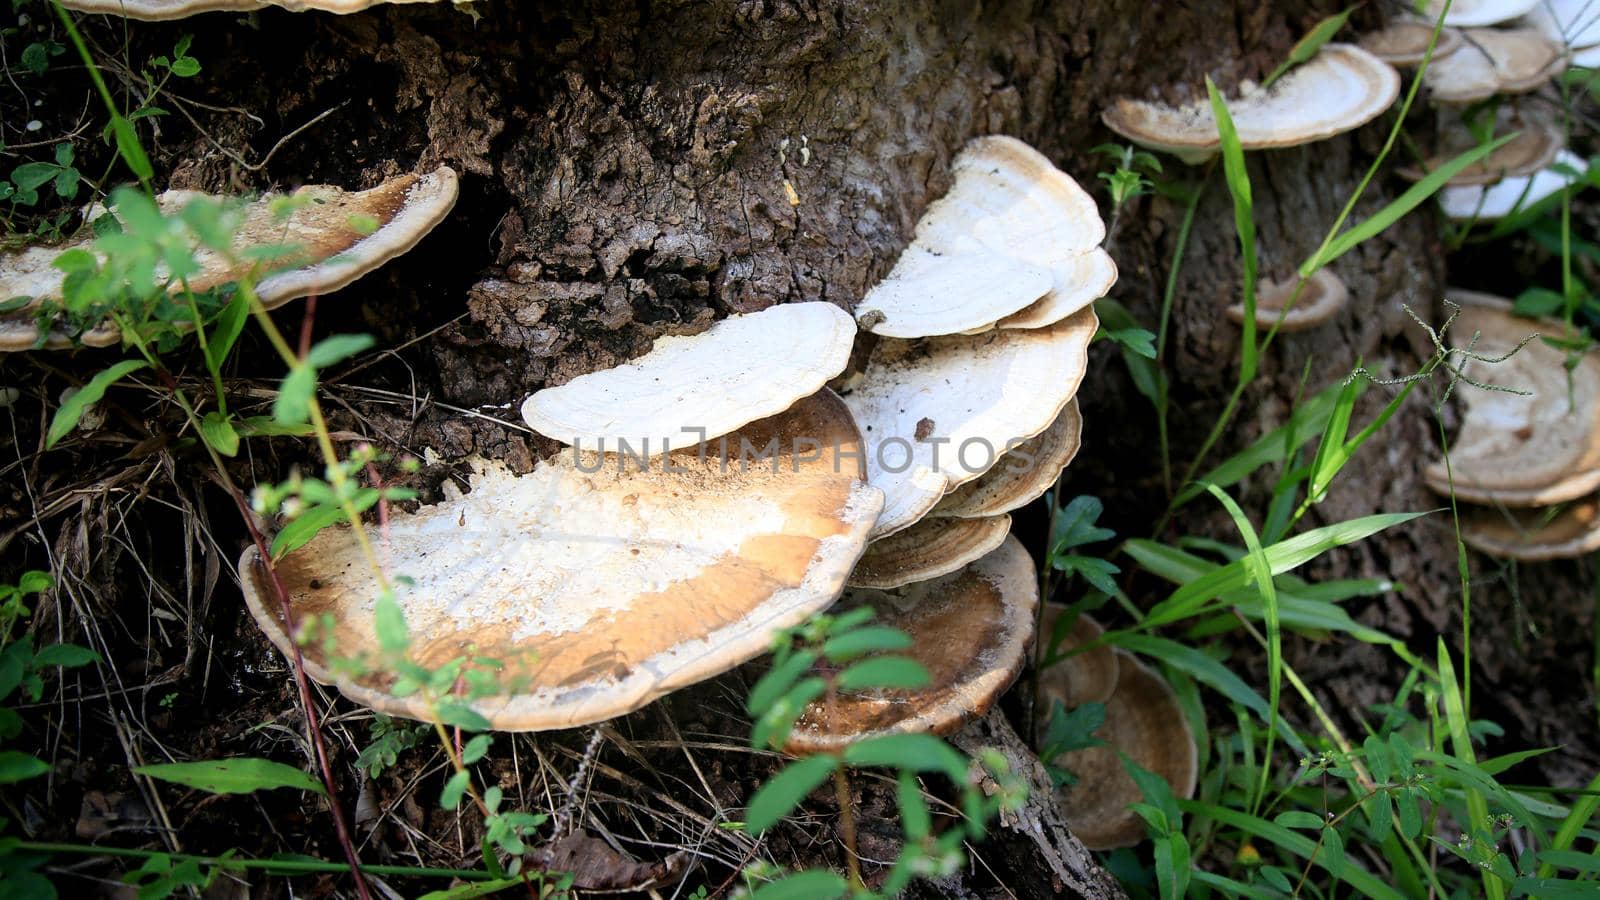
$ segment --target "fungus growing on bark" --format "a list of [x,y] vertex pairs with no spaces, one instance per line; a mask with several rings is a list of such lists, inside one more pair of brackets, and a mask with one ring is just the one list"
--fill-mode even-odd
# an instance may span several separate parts
[[1433,42],[1434,23],[1408,19],[1401,19],[1390,23],[1383,29],[1363,35],[1359,42],[1360,47],[1387,63],[1396,66],[1412,66],[1420,64],[1425,57],[1430,42],[1434,43],[1433,61],[1439,60],[1453,53],[1463,45],[1463,39],[1459,31],[1452,28],[1441,28],[1437,41]]
[[[457,177],[453,170],[443,167],[421,175],[410,174],[393,178],[369,190],[353,192],[326,185],[304,186],[288,195],[267,194],[248,203],[241,209],[231,255],[198,244],[195,248],[196,271],[184,279],[190,290],[204,291],[236,282],[258,267],[265,274],[256,285],[256,295],[269,310],[298,298],[336,291],[412,248],[450,213],[457,196]],[[30,302],[0,317],[0,350],[28,350],[41,340],[37,319],[42,305],[60,302],[66,273],[52,265],[56,258],[68,250],[91,250],[95,236],[88,233],[64,244],[30,248],[0,255],[0,299],[30,297]],[[191,202],[219,200],[193,191],[173,190],[156,197],[163,214],[176,214]],[[81,342],[94,347],[117,342],[118,331],[107,324],[82,335]],[[46,349],[70,347],[72,340],[59,330],[48,330],[42,341]],[[281,248],[281,255],[262,263],[260,255]],[[285,216],[276,211],[286,204],[290,210]]]
[[1063,410],[1049,428],[1008,452],[991,468],[976,478],[951,490],[934,506],[928,515],[967,518],[993,516],[1013,511],[1040,497],[1055,483],[1061,472],[1071,461],[1081,445],[1082,419],[1075,397]]
[[[1310,61],[1291,70],[1268,88],[1245,84],[1240,96],[1227,102],[1242,147],[1247,150],[1289,147],[1315,142],[1357,128],[1386,111],[1398,96],[1400,81],[1396,70],[1369,52],[1350,44],[1328,44]],[[1220,148],[1220,137],[1209,101],[1201,100],[1176,108],[1149,101],[1120,98],[1101,114],[1106,125],[1117,133],[1145,147],[1170,152],[1189,163],[1205,160]]]
[[[1282,318],[1280,332],[1294,332],[1308,329],[1324,323],[1339,313],[1348,302],[1348,291],[1342,280],[1325,266],[1309,278],[1294,305]],[[1292,278],[1281,282],[1269,281],[1263,282],[1258,292],[1255,318],[1258,326],[1268,328],[1277,323],[1281,311],[1294,295],[1298,280]],[[1232,304],[1226,310],[1226,315],[1234,322],[1243,323],[1245,311],[1242,304]]]
[[912,341],[881,339],[874,348],[859,383],[845,398],[866,439],[868,480],[886,493],[885,509],[872,533],[875,539],[906,528],[924,516],[951,489],[981,476],[1017,441],[1026,440],[1047,429],[1073,397],[1086,369],[1088,345],[1098,325],[1092,308],[1083,309],[1057,324],[1041,329],[998,330],[972,336],[956,335]]
[[1542,200],[1555,194],[1581,179],[1588,163],[1581,157],[1564,149],[1557,152],[1554,163],[1529,175],[1505,178],[1489,185],[1466,185],[1445,187],[1439,194],[1440,206],[1446,216],[1456,220],[1495,220],[1532,206]]
[[784,748],[794,754],[835,752],[860,739],[894,733],[951,733],[973,718],[983,715],[1014,681],[1023,666],[1033,632],[1038,589],[1032,560],[1015,537],[1007,537],[997,549],[953,574],[892,590],[850,589],[841,602],[846,608],[867,605],[877,610],[877,623],[905,631],[913,641],[909,654],[929,670],[931,685],[919,690],[870,690],[814,700],[798,719]]
[[1500,94],[1524,93],[1535,90],[1548,82],[1564,69],[1566,60],[1564,48],[1546,38],[1535,29],[1474,29],[1463,32],[1465,44],[1460,50],[1431,64],[1423,76],[1434,101],[1454,104],[1473,103]]
[[1119,754],[1126,754],[1132,761],[1166,780],[1178,798],[1192,797],[1197,781],[1197,755],[1192,730],[1176,697],[1167,682],[1128,653],[1119,649],[1116,687],[1105,705],[1105,722],[1095,735],[1107,744],[1064,754],[1054,762],[1077,776],[1077,781],[1057,794],[1072,834],[1094,851],[1137,845],[1147,836],[1144,820],[1127,807],[1143,800],[1143,793],[1124,768]]
[[[1505,178],[1529,176],[1551,164],[1566,145],[1566,136],[1560,124],[1538,116],[1523,116],[1507,110],[1497,118],[1493,138],[1515,132],[1516,136],[1479,161],[1466,167],[1451,177],[1447,183],[1451,186],[1495,184]],[[1399,174],[1412,181],[1420,181],[1429,172],[1442,166],[1461,153],[1480,145],[1480,138],[1458,120],[1441,136],[1442,151],[1431,156],[1420,166],[1399,169]]]
[[1552,41],[1574,48],[1586,48],[1600,45],[1600,6],[1592,0],[1539,0],[1528,13],[1526,21]]
[[862,328],[882,336],[906,339],[977,331],[995,327],[1038,327],[1054,323],[1104,295],[1116,278],[1115,265],[1099,246],[1106,232],[1094,200],[1072,179],[1026,143],[1004,136],[987,136],[970,141],[952,164],[953,180],[948,193],[930,205],[918,223],[915,236],[888,276],[864,296],[856,311]]
[[522,405],[522,416],[533,430],[555,440],[584,449],[655,455],[719,438],[755,420],[780,413],[800,398],[812,395],[845,368],[857,328],[848,313],[826,301],[775,305],[759,312],[732,315],[699,334],[661,336],[647,354],[620,366],[580,376],[565,384],[533,393]]
[[979,518],[925,518],[905,529],[871,542],[849,578],[848,584],[852,587],[887,589],[932,579],[958,570],[991,552],[1002,543],[1010,532],[1011,520],[1006,514]]
[[[1528,14],[1542,0],[1454,0],[1444,18],[1444,25],[1464,28],[1494,25]],[[1445,9],[1445,0],[1430,0],[1423,13],[1426,17],[1436,20]]]
[[[1450,445],[1450,469],[1442,459],[1425,467],[1424,478],[1432,489],[1470,502],[1511,506],[1540,506],[1573,500],[1600,489],[1600,355],[1587,352],[1569,372],[1565,351],[1534,339],[1504,362],[1465,370],[1469,376],[1522,393],[1461,387],[1458,392],[1465,404],[1461,425]],[[1451,331],[1453,345],[1465,349],[1475,334],[1480,335],[1472,353],[1493,358],[1510,352],[1535,332],[1557,339],[1570,339],[1576,336],[1564,322],[1515,316],[1510,302],[1490,295],[1454,290],[1447,297],[1463,308]]]
[[1557,512],[1544,508],[1503,510],[1477,509],[1464,513],[1461,518],[1462,540],[1470,546],[1489,555],[1526,561],[1545,561],[1568,558],[1580,558],[1600,549],[1600,501],[1591,496],[1569,504]]
[[[1063,658],[1041,670],[1038,675],[1039,699],[1042,705],[1040,716],[1048,715],[1053,701],[1060,701],[1064,708],[1070,710],[1088,703],[1105,703],[1109,701],[1117,685],[1120,665],[1117,650],[1108,644],[1075,653],[1070,652],[1093,645],[1103,634],[1103,627],[1086,614],[1079,614],[1055,649]],[[1039,641],[1046,642],[1052,640],[1061,617],[1068,608],[1057,603],[1047,603],[1042,614]]]
[[[411,633],[410,659],[430,669],[464,656],[497,660],[506,693],[470,702],[498,730],[537,730],[569,727],[626,714],[671,691],[721,673],[769,649],[772,634],[832,605],[862,551],[882,496],[861,479],[859,431],[839,398],[825,390],[736,433],[757,446],[776,445],[772,462],[744,466],[737,452],[678,451],[645,467],[623,457],[567,450],[521,477],[497,466],[482,468],[468,494],[390,518],[384,536],[371,536],[378,558],[398,580],[391,582]],[[332,527],[276,564],[298,622],[333,622],[302,648],[308,673],[360,703],[390,714],[426,719],[426,707],[416,696],[396,696],[393,674],[376,667],[356,676],[335,669],[335,658],[379,654],[373,611],[381,589],[349,527]],[[269,576],[251,548],[239,561],[248,607],[271,639],[287,653],[290,641]]]
[[276,6],[295,12],[316,10],[340,14],[359,12],[377,5],[436,2],[438,0],[62,0],[62,6],[81,12],[116,15],[138,20],[155,21],[180,19],[207,12],[251,12]]

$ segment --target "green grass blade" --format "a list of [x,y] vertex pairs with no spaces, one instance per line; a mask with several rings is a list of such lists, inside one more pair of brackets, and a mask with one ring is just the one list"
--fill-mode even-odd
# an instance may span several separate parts
[[[1468,726],[1469,722],[1452,659],[1445,643],[1441,637],[1437,649],[1439,673],[1447,726],[1454,755],[1457,760],[1467,763],[1476,762]],[[1469,822],[1464,824],[1469,835],[1477,839],[1489,828],[1487,803],[1482,793],[1474,787],[1466,786],[1464,792]],[[1491,872],[1485,869],[1481,874],[1486,896],[1492,900],[1505,900],[1505,885]]]
[[[1311,860],[1316,852],[1316,843],[1310,838],[1250,814],[1220,806],[1180,799],[1179,806],[1186,813],[1211,817],[1222,824],[1242,831],[1303,859]],[[1330,873],[1354,890],[1375,900],[1405,900],[1404,896],[1352,861],[1347,858],[1338,871]],[[1326,859],[1317,853],[1315,862],[1326,870]]]
[[1241,349],[1241,367],[1239,379],[1243,385],[1252,381],[1257,370],[1259,349],[1256,340],[1256,299],[1255,292],[1258,269],[1255,226],[1253,220],[1253,195],[1244,159],[1243,150],[1225,101],[1212,80],[1208,76],[1206,84],[1212,110],[1218,126],[1225,178],[1233,204],[1236,231],[1241,248],[1243,263],[1241,297],[1244,310]]
[[1263,87],[1269,86],[1293,67],[1305,63],[1314,57],[1335,35],[1346,23],[1356,7],[1350,7],[1341,12],[1321,20],[1291,48],[1288,58],[1275,69],[1263,82]]

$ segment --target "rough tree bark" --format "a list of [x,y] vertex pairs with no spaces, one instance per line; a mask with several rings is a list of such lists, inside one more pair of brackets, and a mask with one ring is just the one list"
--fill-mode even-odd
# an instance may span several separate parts
[[[166,147],[176,185],[210,188],[322,181],[370,182],[395,171],[445,162],[464,172],[463,199],[452,221],[411,256],[321,306],[322,328],[361,320],[405,360],[385,371],[426,399],[507,415],[527,392],[639,354],[656,335],[702,327],[727,313],[816,298],[850,306],[890,267],[925,205],[947,186],[950,159],[972,135],[1010,133],[1033,143],[1091,190],[1104,163],[1089,149],[1111,139],[1097,112],[1118,94],[1178,94],[1162,86],[1260,77],[1313,22],[1344,4],[1238,0],[1058,2],[709,0],[705,2],[484,3],[479,22],[449,8],[408,6],[348,17],[261,15],[254,31],[217,16],[188,22],[227,101],[267,119],[259,133],[234,113],[206,114],[206,136]],[[1283,421],[1305,374],[1309,391],[1343,378],[1359,360],[1378,373],[1408,374],[1421,362],[1403,334],[1402,302],[1437,322],[1443,251],[1426,212],[1403,222],[1334,265],[1351,289],[1352,307],[1331,326],[1277,340],[1215,460]],[[1587,573],[1559,565],[1522,579],[1528,606],[1515,606],[1502,578],[1475,591],[1481,714],[1525,729],[1519,744],[1595,743],[1590,716],[1555,721],[1528,711],[1588,699],[1581,671]],[[1173,442],[1180,466],[1210,426],[1235,378],[1240,333],[1221,313],[1238,289],[1238,255],[1226,193],[1215,177],[1205,192],[1178,282],[1168,363],[1174,385]],[[1152,416],[1112,353],[1099,347],[1081,396],[1088,429],[1068,490],[1101,495],[1119,533],[1147,534],[1165,505]],[[1379,149],[1382,124],[1311,147],[1251,155],[1264,276],[1283,278],[1311,251]],[[1448,521],[1437,517],[1394,530],[1312,567],[1314,575],[1385,577],[1404,587],[1352,608],[1359,618],[1395,631],[1429,656],[1437,634],[1459,628],[1459,593]],[[1435,453],[1436,435],[1420,398],[1363,452],[1315,520],[1438,506],[1418,482],[1419,467]],[[428,405],[361,408],[362,427],[408,449],[435,448],[447,458],[482,452],[525,467],[548,448],[490,422],[468,421]],[[1122,276],[1113,295],[1154,324],[1182,210],[1169,200],[1147,197],[1124,209],[1111,242]],[[1365,646],[1293,640],[1290,658],[1346,723],[1394,690],[1386,655]],[[284,146],[261,173],[240,169],[218,146],[265,151],[281,135],[332,106],[339,111]],[[1230,538],[1232,525],[1201,502],[1182,529]],[[1380,174],[1356,214],[1370,213],[1398,192],[1393,178]],[[135,34],[153,53],[179,29],[159,26]],[[1246,508],[1260,510],[1270,482],[1245,485]],[[1372,389],[1357,413],[1370,418],[1388,395]],[[1159,584],[1135,579],[1143,602],[1158,598]],[[1199,175],[1171,160],[1173,178]],[[788,203],[784,178],[801,200]]]

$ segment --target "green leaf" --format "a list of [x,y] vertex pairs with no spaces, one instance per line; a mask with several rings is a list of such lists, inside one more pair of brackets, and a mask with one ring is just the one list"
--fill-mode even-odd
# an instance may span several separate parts
[[273,420],[284,425],[297,425],[307,421],[316,383],[316,370],[308,365],[300,363],[292,367],[281,383],[273,405]]
[[34,667],[55,666],[66,668],[79,667],[103,661],[100,655],[91,649],[77,645],[59,643],[45,646],[37,651],[34,658]]
[[440,720],[443,724],[471,731],[489,731],[493,726],[488,719],[465,703],[452,700],[438,702],[436,709]]
[[927,686],[931,680],[928,670],[920,663],[908,657],[894,656],[882,656],[858,662],[842,671],[835,681],[839,689],[849,691],[871,688],[911,690]]
[[1053,555],[1087,544],[1105,541],[1115,537],[1115,532],[1097,525],[1097,520],[1103,512],[1103,503],[1095,496],[1080,496],[1075,498],[1059,511],[1052,526],[1051,551]]
[[303,546],[316,536],[323,528],[345,521],[346,517],[342,508],[338,506],[317,506],[305,511],[285,525],[274,538],[269,549],[274,560],[280,560],[285,556]]
[[131,122],[119,114],[113,114],[110,125],[113,132],[119,153],[136,177],[143,183],[147,183],[153,176],[154,170]]
[[121,361],[98,373],[78,391],[63,402],[52,419],[47,435],[45,444],[47,449],[52,447],[75,427],[86,409],[92,404],[102,399],[109,387],[130,373],[148,368],[148,363],[142,360],[129,360]]
[[800,651],[791,655],[781,663],[775,666],[762,676],[753,687],[747,699],[746,711],[753,716],[761,716],[773,706],[816,661],[816,655],[809,651]]
[[1052,698],[1039,754],[1042,760],[1055,761],[1063,754],[1104,745],[1104,741],[1094,735],[1104,724],[1106,712],[1104,703],[1093,702],[1080,705],[1068,712],[1059,698]]
[[10,179],[19,191],[29,191],[40,187],[54,178],[59,170],[59,167],[50,163],[38,162],[33,162],[20,165],[13,169]]
[[523,885],[523,879],[519,876],[484,881],[463,883],[446,889],[433,891],[420,895],[419,900],[473,900],[477,898],[491,896],[511,888],[515,888]]
[[457,809],[470,784],[471,777],[469,772],[463,770],[453,773],[441,790],[439,802],[442,809],[447,810],[453,810]]
[[844,762],[855,767],[888,767],[914,771],[936,771],[944,773],[954,782],[962,783],[967,769],[967,760],[943,740],[932,735],[911,733],[886,735],[864,739],[849,746],[844,753]]
[[1243,150],[1225,101],[1208,75],[1206,82],[1211,107],[1218,127],[1225,179],[1232,199],[1236,231],[1242,254],[1242,274],[1241,295],[1243,311],[1239,384],[1247,384],[1255,378],[1260,349],[1257,343],[1256,306],[1256,290],[1258,269],[1256,232],[1253,217],[1253,194],[1245,164]]
[[[1258,439],[1247,448],[1231,457],[1208,472],[1201,480],[1225,487],[1236,484],[1264,465],[1281,462],[1322,431],[1342,390],[1342,385],[1336,383],[1298,405],[1286,423]],[[1182,504],[1206,492],[1199,482],[1180,491],[1177,502]]]
[[1263,87],[1269,86],[1293,67],[1310,61],[1343,27],[1356,7],[1352,7],[1321,20],[1291,48],[1288,58],[1275,69],[1263,82]]
[[201,71],[201,64],[193,57],[180,56],[172,61],[170,68],[171,73],[178,77],[192,77]]
[[229,302],[218,315],[207,345],[213,369],[219,370],[232,350],[245,325],[249,315],[249,305],[243,292],[236,292]]
[[134,768],[136,774],[174,783],[216,794],[243,794],[265,789],[291,788],[323,794],[325,789],[318,781],[298,768],[262,758],[237,758],[233,759],[150,765]]
[[776,824],[835,771],[840,761],[835,756],[824,754],[800,759],[790,764],[768,781],[751,797],[746,813],[746,827],[751,833],[759,834]]
[[1307,278],[1365,241],[1381,233],[1445,186],[1448,180],[1463,169],[1477,162],[1516,137],[1519,133],[1512,133],[1463,153],[1428,174],[1397,198],[1373,215],[1361,221],[1329,242],[1324,248],[1307,259],[1299,269],[1300,275]]
[[830,639],[822,645],[822,653],[831,662],[840,664],[870,653],[909,649],[913,644],[911,638],[902,631],[887,626],[871,626],[857,629]]
[[305,358],[305,363],[317,369],[326,368],[367,349],[374,345],[375,339],[369,334],[341,334],[327,337],[311,347]]
[[1321,816],[1302,810],[1292,810],[1281,813],[1272,820],[1277,824],[1287,828],[1317,831],[1322,829],[1325,823]]
[[472,765],[483,759],[492,745],[493,736],[488,734],[481,734],[472,738],[463,748],[461,755],[461,762],[465,765]]
[[11,784],[43,775],[50,770],[50,765],[30,754],[14,750],[0,750],[0,784]]
[[931,831],[931,814],[921,788],[913,774],[909,772],[901,772],[897,781],[897,804],[900,810],[903,828],[908,841],[919,841],[927,836]]
[[231,458],[237,454],[240,442],[239,435],[233,426],[229,416],[217,410],[207,412],[201,421],[199,429],[203,439],[222,456]]
[[827,870],[810,870],[763,885],[751,894],[751,900],[834,900],[845,895],[850,886],[843,877]]
[[382,650],[392,653],[404,652],[409,645],[408,631],[403,609],[392,593],[385,592],[376,602],[374,613],[374,629]]

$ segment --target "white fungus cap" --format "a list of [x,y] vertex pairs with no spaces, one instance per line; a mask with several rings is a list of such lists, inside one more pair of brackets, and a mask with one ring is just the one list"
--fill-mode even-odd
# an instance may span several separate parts
[[1447,217],[1457,220],[1490,220],[1502,218],[1533,205],[1581,179],[1587,168],[1586,160],[1569,151],[1561,150],[1553,164],[1530,175],[1506,178],[1487,186],[1466,185],[1445,187],[1439,193],[1440,205]]

